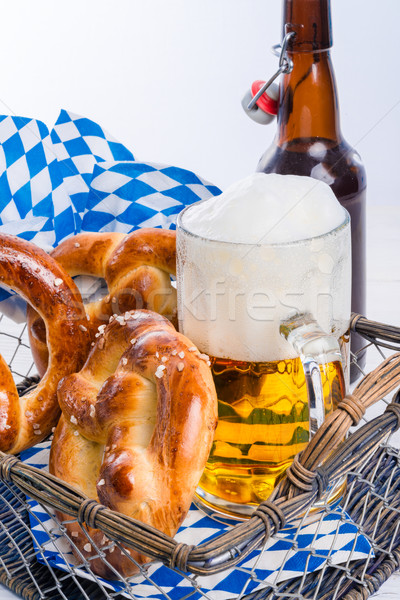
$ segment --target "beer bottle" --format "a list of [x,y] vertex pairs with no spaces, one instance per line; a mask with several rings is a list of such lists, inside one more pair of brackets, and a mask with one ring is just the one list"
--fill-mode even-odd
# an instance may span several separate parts
[[[352,243],[352,310],[365,315],[365,225],[366,203],[366,174],[358,154],[344,139],[340,130],[338,100],[334,74],[330,54],[332,44],[330,0],[284,0],[283,11],[284,35],[293,32],[288,42],[287,53],[293,64],[291,72],[284,75],[280,84],[278,110],[278,131],[274,142],[261,158],[257,170],[267,173],[306,175],[322,180],[329,184],[338,199],[351,215]],[[352,335],[351,352],[358,352],[363,344],[362,338]],[[365,352],[358,355],[358,363],[361,367],[365,361]],[[355,367],[352,374],[352,380],[360,373]]]

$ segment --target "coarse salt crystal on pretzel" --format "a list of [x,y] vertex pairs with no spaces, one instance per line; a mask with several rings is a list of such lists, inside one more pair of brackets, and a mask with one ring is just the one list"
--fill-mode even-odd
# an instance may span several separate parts
[[[51,254],[72,277],[79,275],[88,275],[104,279],[108,287],[108,296],[85,305],[89,321],[88,326],[93,338],[99,326],[108,322],[110,317],[115,314],[122,315],[129,310],[142,308],[153,310],[165,316],[176,325],[176,291],[172,285],[170,275],[176,275],[176,236],[175,231],[161,229],[143,228],[128,235],[115,232],[103,233],[83,233],[66,240],[53,250]],[[36,366],[41,374],[47,366],[47,351],[42,323],[37,314],[30,310],[28,314],[28,331]]]
[[[50,472],[106,506],[143,522],[171,536],[175,535],[187,512],[210,451],[217,420],[217,399],[210,368],[197,355],[187,351],[193,343],[178,332],[168,320],[153,312],[143,310],[134,312],[135,319],[128,319],[122,327],[114,320],[105,328],[103,349],[97,340],[80,372],[67,377],[60,383],[58,397],[63,414],[55,433],[50,452]],[[85,549],[88,539],[76,521],[65,525],[78,549],[89,560],[92,570],[98,575],[111,578],[116,574],[99,558],[93,558],[98,551]],[[139,569],[127,556],[104,550],[106,559],[121,575],[130,576]],[[100,547],[103,534],[100,530],[87,527],[94,544]],[[148,562],[148,558],[131,550],[132,557],[139,563]],[[166,363],[161,362],[161,356],[169,358]],[[132,347],[131,340],[134,336],[136,342]],[[177,357],[183,351],[184,358]],[[69,519],[61,514],[63,520]]]
[[83,324],[86,320],[83,304],[78,290],[69,275],[65,273],[58,263],[37,246],[20,238],[5,234],[0,234],[0,284],[18,292],[40,314],[47,336],[50,355],[50,363],[41,381],[37,387],[20,398],[10,370],[4,360],[0,356],[0,450],[9,453],[17,453],[39,442],[49,435],[59,416],[60,412],[57,400],[57,386],[60,379],[80,368],[87,356],[90,340],[88,332],[83,329]]

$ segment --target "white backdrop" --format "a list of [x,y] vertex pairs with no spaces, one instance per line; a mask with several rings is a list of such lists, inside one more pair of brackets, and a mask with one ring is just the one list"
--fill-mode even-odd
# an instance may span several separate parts
[[[282,0],[0,0],[0,112],[40,118],[51,127],[62,107],[96,120],[130,148],[138,158],[178,165],[191,169],[222,187],[254,170],[260,156],[273,139],[274,126],[263,127],[254,123],[243,113],[240,103],[241,97],[254,79],[267,78],[276,68],[277,62],[269,50],[271,45],[280,41]],[[400,109],[400,86],[398,48],[400,0],[332,0],[334,47],[332,54],[338,83],[343,133],[359,151],[367,168],[370,205],[398,204]],[[372,247],[369,264],[370,317],[398,323],[399,276],[393,276],[392,268],[398,273],[399,237],[395,222],[399,217],[398,208],[387,210],[372,209],[370,221]],[[398,598],[398,580],[392,578],[378,598]],[[0,587],[0,598],[15,597]],[[396,263],[389,265],[385,257],[391,252]],[[373,237],[376,228],[381,237]]]
[[[276,126],[255,125],[243,112],[240,103],[241,97],[254,79],[266,79],[276,69],[277,60],[270,52],[270,46],[281,39],[281,0],[21,0],[0,0],[0,112],[40,118],[51,127],[61,107],[94,119],[132,150],[137,158],[177,165],[191,169],[223,188],[254,170],[260,156],[272,140]],[[400,85],[397,42],[400,0],[331,0],[334,40],[333,59],[338,83],[343,132],[350,143],[357,147],[367,167],[370,203],[396,203],[399,163]]]

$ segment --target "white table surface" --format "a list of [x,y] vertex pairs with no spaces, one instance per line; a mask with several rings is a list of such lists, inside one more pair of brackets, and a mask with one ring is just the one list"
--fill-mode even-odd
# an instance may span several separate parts
[[[400,326],[400,203],[398,207],[392,205],[377,207],[369,207],[368,211],[367,228],[368,233],[367,270],[368,291],[367,296],[367,315],[370,319],[377,320]],[[390,578],[372,598],[376,600],[400,600],[400,572],[394,574]],[[14,600],[18,597],[0,584],[0,600]]]

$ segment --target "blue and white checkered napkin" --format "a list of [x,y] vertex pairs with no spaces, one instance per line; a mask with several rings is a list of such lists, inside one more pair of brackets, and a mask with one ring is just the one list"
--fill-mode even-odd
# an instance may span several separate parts
[[[177,214],[188,204],[219,194],[220,190],[191,172],[177,167],[135,161],[133,154],[92,120],[62,110],[52,132],[41,121],[21,117],[0,116],[0,231],[18,235],[48,250],[75,233],[90,231],[117,231],[128,233],[140,227],[174,228]],[[0,309],[15,320],[24,320],[23,304],[4,302],[11,294],[0,288]]]
[[[352,560],[365,559],[374,553],[366,537],[360,533],[357,526],[348,515],[337,506],[330,509],[324,518],[300,527],[286,527],[269,541],[264,551],[258,550],[251,553],[240,565],[216,575],[204,577],[196,577],[195,584],[203,593],[197,592],[190,596],[191,600],[204,599],[204,591],[210,600],[227,600],[237,598],[242,592],[247,594],[264,587],[266,582],[273,584],[322,569],[327,564],[342,564]],[[39,560],[66,571],[76,563],[67,539],[61,537],[56,524],[48,513],[34,501],[29,500],[34,514],[30,517],[32,531],[37,543],[37,555]],[[141,575],[132,579],[132,593],[137,600],[154,599],[166,600],[163,592],[173,600],[180,600],[193,592],[192,577],[184,576],[156,562],[150,564],[147,571],[147,578]],[[206,516],[193,505],[175,538],[179,542],[197,545],[218,536],[230,526]],[[22,460],[32,466],[47,470],[50,442],[44,442],[23,453]],[[103,585],[124,594],[124,584],[100,579]],[[75,572],[85,578],[94,578],[86,571],[78,568]]]

